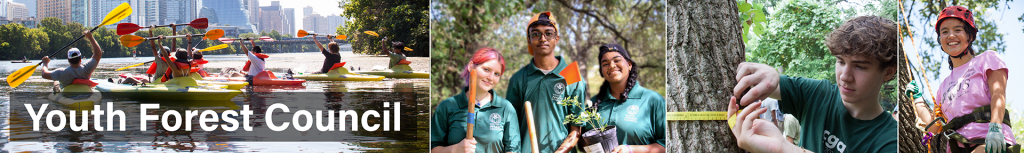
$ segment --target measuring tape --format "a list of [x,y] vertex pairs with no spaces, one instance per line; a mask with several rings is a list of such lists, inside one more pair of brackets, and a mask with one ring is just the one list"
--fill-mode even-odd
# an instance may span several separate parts
[[[687,121],[710,120],[728,120],[728,123],[731,129],[735,125],[736,121],[735,115],[731,118],[727,118],[727,112],[723,111],[707,111],[705,112],[667,112],[667,120],[674,121]],[[743,110],[739,110],[736,112],[740,112]]]

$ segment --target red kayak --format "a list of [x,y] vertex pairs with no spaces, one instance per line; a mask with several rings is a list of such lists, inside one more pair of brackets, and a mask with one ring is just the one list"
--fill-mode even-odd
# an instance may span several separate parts
[[269,71],[263,71],[256,75],[253,79],[253,84],[256,85],[300,85],[306,81],[303,79],[281,79],[276,77],[273,72]]

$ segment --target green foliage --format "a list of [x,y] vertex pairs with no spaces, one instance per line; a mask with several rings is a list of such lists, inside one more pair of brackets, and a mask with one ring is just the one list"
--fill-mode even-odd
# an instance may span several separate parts
[[832,29],[838,27],[843,21],[841,12],[837,9],[828,7],[823,3],[809,1],[797,0],[781,5],[771,17],[766,31],[763,38],[753,42],[757,48],[748,54],[748,60],[769,65],[781,69],[781,74],[787,75],[829,80],[835,82],[834,68],[835,58],[829,51],[825,43],[825,38]]
[[742,35],[744,43],[748,43],[750,37],[754,37],[747,34],[753,34],[758,37],[763,36],[766,23],[767,25],[766,12],[768,12],[764,10],[764,4],[756,3],[752,4],[745,1],[739,0],[737,3],[739,10],[740,21],[743,22],[743,31]]
[[[349,0],[345,2],[340,2],[340,7],[346,11],[340,15],[352,19],[337,28],[337,34],[342,35],[347,35],[352,46],[354,53],[371,54],[380,54],[383,46],[391,47],[390,41],[399,41],[404,43],[408,47],[414,50],[413,52],[405,52],[406,56],[431,56],[428,47],[430,40],[428,30],[430,27],[428,20],[428,0],[392,1],[364,0]],[[362,33],[365,31],[373,31],[379,34],[379,37],[369,35]],[[389,42],[382,42],[382,37],[387,37]]]
[[562,106],[567,106],[576,107],[584,111],[580,112],[580,114],[570,114],[565,117],[563,124],[570,124],[568,123],[581,124],[586,123],[587,126],[591,126],[599,131],[604,131],[607,125],[605,124],[604,120],[597,111],[597,109],[589,109],[591,104],[591,103],[588,99],[587,103],[580,103],[578,100],[578,96],[573,96],[562,99],[558,104]]

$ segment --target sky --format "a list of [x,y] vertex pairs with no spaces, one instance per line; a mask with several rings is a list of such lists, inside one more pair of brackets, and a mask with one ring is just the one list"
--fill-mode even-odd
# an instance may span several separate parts
[[[1024,73],[1019,73],[1024,71],[1024,60],[1014,60],[1024,58],[1024,43],[1017,43],[1021,40],[1024,40],[1024,32],[1022,32],[1024,24],[1016,19],[1024,13],[1024,9],[1016,7],[1009,9],[1004,9],[1008,6],[1024,6],[1024,2],[1020,1],[1015,1],[1001,6],[1001,10],[989,10],[989,14],[983,18],[993,19],[998,28],[997,32],[1004,34],[1003,40],[1005,41],[1006,49],[1005,53],[999,54],[1007,66],[1008,70],[1008,75],[1006,95],[1007,103],[1010,108],[1020,111],[1024,110],[1024,94],[1019,94],[1024,92]],[[904,42],[909,42],[903,47],[908,53],[913,52],[916,48],[917,52],[922,52],[922,49],[933,49],[927,47],[920,37],[935,37],[933,26],[929,25],[923,26],[919,23],[912,23],[920,26],[912,28],[916,42],[912,45],[920,47],[910,46],[909,39],[904,38]],[[931,78],[933,75],[927,75],[931,87],[929,92],[924,96],[930,98],[932,94],[937,93],[940,84],[943,78],[949,75],[950,71],[947,64],[944,61],[940,73],[939,78]],[[915,58],[914,55],[908,55],[911,61],[917,66],[921,61]],[[926,35],[922,35],[925,30],[933,32]],[[918,19],[908,19],[911,22],[917,22]],[[912,15],[919,19],[921,15]],[[922,8],[920,5],[913,8]],[[917,9],[910,11],[916,13]],[[942,62],[946,59],[938,59]],[[937,47],[933,50],[939,50]]]
[[[313,12],[322,15],[320,16],[333,15],[338,15],[343,13],[343,9],[339,8],[338,0],[292,0],[288,1],[281,1],[280,4],[283,8],[295,8],[295,16],[294,18],[296,23],[292,24],[296,26],[295,30],[296,29],[301,29],[303,26],[302,20],[303,16],[303,8],[307,6],[311,6],[313,8]],[[272,1],[279,1],[281,0],[259,0],[259,6],[270,6]]]

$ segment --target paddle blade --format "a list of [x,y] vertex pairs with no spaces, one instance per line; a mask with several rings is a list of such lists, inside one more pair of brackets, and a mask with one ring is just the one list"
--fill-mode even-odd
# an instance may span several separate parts
[[411,51],[409,52],[413,51],[413,49],[406,47],[403,49],[406,51]]
[[578,82],[582,80],[580,75],[579,68],[577,62],[574,61],[561,71],[559,74],[560,75],[565,78],[566,84],[566,85],[570,85],[574,83]]
[[111,12],[106,15],[103,21],[99,26],[105,25],[109,25],[117,22],[129,16],[132,12],[130,5],[126,2],[121,4],[118,7],[114,8]]
[[204,29],[208,28],[208,19],[206,18],[199,18],[190,22],[189,25],[190,26],[197,29]]
[[213,29],[215,30],[211,30],[207,32],[206,31],[204,38],[211,40],[218,39],[224,36],[224,30],[220,29]]
[[217,40],[223,42],[221,43],[229,44],[233,42],[234,40],[235,39],[227,38],[220,38]]
[[153,62],[154,61],[147,61],[149,62],[145,62],[132,65],[116,69],[115,70],[115,71],[119,71],[134,67],[141,66],[141,65],[145,65],[145,64]]
[[268,36],[263,36],[258,38],[261,40],[266,41],[274,41],[274,39]]
[[379,36],[376,32],[372,31],[366,31],[363,33],[367,33],[366,34],[379,37]]
[[341,40],[347,39],[347,36],[345,35],[340,35],[335,38],[337,39],[343,39]]
[[213,46],[197,51],[200,52],[209,51],[223,49],[223,48],[227,48],[228,46],[228,44],[222,44],[214,46]]
[[124,35],[120,37],[121,46],[122,45],[126,47],[133,47],[138,45],[145,41],[146,39],[142,37],[133,35]]
[[298,33],[295,35],[298,37],[304,37],[308,35],[308,33],[304,30],[298,30]]
[[124,35],[133,33],[143,28],[143,27],[138,26],[137,24],[131,23],[121,23],[117,25],[117,34],[120,35]]
[[35,70],[39,65],[40,64],[35,64],[37,65],[29,66],[25,67],[18,70],[8,76],[6,80],[10,87],[15,88],[17,87],[25,81],[33,74]]

